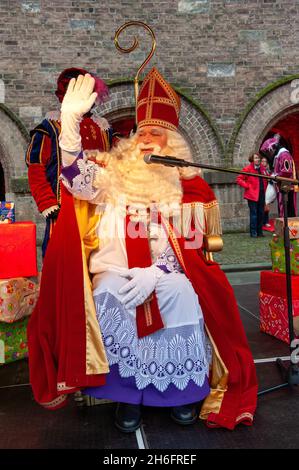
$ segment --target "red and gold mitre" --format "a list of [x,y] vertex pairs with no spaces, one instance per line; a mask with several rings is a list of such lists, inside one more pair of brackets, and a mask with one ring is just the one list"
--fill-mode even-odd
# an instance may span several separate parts
[[179,97],[170,85],[161,75],[155,67],[146,76],[141,86],[137,102],[137,123],[138,127],[147,126],[160,126],[172,130],[177,130],[179,121],[180,103],[180,99]]

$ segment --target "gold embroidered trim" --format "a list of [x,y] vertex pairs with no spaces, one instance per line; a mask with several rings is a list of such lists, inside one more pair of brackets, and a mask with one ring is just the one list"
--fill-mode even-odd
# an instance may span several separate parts
[[[171,99],[164,97],[154,97],[150,96],[148,97],[143,99],[139,101],[137,108],[138,109],[143,105],[147,106],[146,118],[149,119],[152,114],[152,107],[154,103],[158,103],[168,105],[172,107],[173,107],[173,102]],[[175,109],[177,116],[179,116],[178,111]]]
[[60,382],[62,383],[57,383],[57,391],[64,391],[74,389],[77,387],[71,386],[70,388],[68,385],[67,387],[65,382]]
[[162,222],[165,226],[170,239],[172,242],[175,252],[175,253],[177,256],[181,265],[184,269],[186,272],[186,267],[184,262],[182,253],[178,242],[174,232],[171,226],[167,220],[162,219]]
[[151,303],[148,302],[144,303],[144,308],[146,321],[146,325],[148,326],[152,325],[152,317],[150,304]]
[[253,420],[253,415],[251,413],[247,412],[246,412],[244,413],[243,413],[237,417],[236,422],[237,423],[244,419],[245,418],[249,418],[252,422]]
[[105,132],[101,131],[102,139],[104,142],[104,146],[103,150],[108,152],[109,150],[110,145],[108,137],[108,133],[106,130]]
[[155,83],[154,80],[150,80],[149,84],[147,100],[146,115],[146,119],[149,119],[152,115],[153,100],[154,86]]
[[155,125],[167,128],[168,129],[175,131],[177,130],[177,126],[173,125],[166,121],[157,119],[144,119],[146,120],[142,120],[141,123],[138,123],[138,127],[140,128],[144,126],[150,125],[154,126]]
[[52,401],[51,402],[47,402],[41,403],[42,406],[46,408],[51,408],[58,405],[62,403],[67,399],[67,395],[60,395]]
[[177,109],[177,114],[179,114],[180,104],[180,100],[178,96],[172,88],[169,83],[165,81],[165,80],[158,71],[157,69],[154,69],[154,74],[157,80],[164,88],[172,98],[175,106],[176,111]]
[[207,209],[211,208],[215,206],[218,206],[218,204],[217,200],[214,200],[208,203],[204,203],[196,201],[196,202],[185,203],[182,205],[186,206],[190,206],[194,207],[198,205],[199,206],[201,206]]
[[39,154],[39,162],[40,164],[44,163],[42,161],[42,155],[44,143],[44,140],[46,136],[45,135],[42,137],[42,141]]
[[203,203],[203,205],[205,209],[209,209],[213,207],[218,206],[218,203],[215,199],[214,201],[207,203]]
[[31,142],[28,148],[26,156],[26,160],[27,164],[30,164],[30,155],[34,141],[36,134],[34,134],[32,138]]

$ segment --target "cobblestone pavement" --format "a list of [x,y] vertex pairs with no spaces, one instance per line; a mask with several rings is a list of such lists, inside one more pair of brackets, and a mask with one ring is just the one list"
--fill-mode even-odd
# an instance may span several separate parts
[[228,233],[223,235],[224,247],[222,251],[214,254],[214,260],[220,264],[230,265],[235,264],[267,263],[271,264],[271,257],[269,243],[272,237],[272,233],[264,231],[264,238],[251,238],[248,233]]

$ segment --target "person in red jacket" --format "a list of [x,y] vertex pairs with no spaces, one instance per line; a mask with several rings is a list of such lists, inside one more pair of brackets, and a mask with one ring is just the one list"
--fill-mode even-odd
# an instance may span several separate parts
[[[267,184],[267,180],[252,176],[248,176],[241,174],[236,179],[236,183],[245,189],[244,194],[244,199],[247,199],[250,213],[250,236],[255,238],[264,236],[262,231],[263,219],[264,215],[265,195]],[[260,165],[260,157],[257,153],[248,158],[250,164],[244,167],[242,171],[259,174],[266,174],[265,168]]]

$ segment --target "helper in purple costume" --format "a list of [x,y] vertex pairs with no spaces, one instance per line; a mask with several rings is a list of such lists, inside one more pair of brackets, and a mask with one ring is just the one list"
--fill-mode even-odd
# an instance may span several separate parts
[[[280,176],[288,178],[296,178],[296,174],[295,163],[289,151],[284,147],[280,141],[282,137],[278,134],[276,134],[271,138],[267,139],[262,145],[260,149],[261,153],[265,155],[269,158],[273,158],[273,169],[272,176]],[[288,217],[296,217],[297,213],[297,193],[292,189],[288,195],[288,204],[287,209],[288,213]],[[277,189],[278,192],[277,197],[279,217],[283,217],[283,206],[282,195],[277,186]]]

